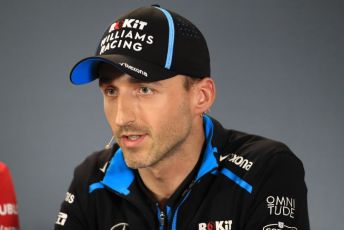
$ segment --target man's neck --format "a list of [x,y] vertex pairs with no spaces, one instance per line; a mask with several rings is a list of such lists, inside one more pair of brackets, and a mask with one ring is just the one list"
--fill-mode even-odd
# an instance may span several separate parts
[[194,130],[195,135],[191,135],[179,149],[175,152],[155,165],[154,166],[140,169],[138,171],[143,182],[148,189],[152,194],[155,199],[159,202],[160,206],[164,206],[169,197],[174,193],[184,180],[190,173],[193,169],[197,163],[201,154],[203,144],[205,140],[203,128],[203,125],[201,125],[201,130]]

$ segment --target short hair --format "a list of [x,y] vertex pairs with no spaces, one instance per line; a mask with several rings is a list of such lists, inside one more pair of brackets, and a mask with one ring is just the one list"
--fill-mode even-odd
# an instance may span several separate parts
[[185,76],[184,82],[183,85],[185,90],[188,91],[190,90],[193,85],[197,82],[201,80],[200,78],[196,78],[188,76]]

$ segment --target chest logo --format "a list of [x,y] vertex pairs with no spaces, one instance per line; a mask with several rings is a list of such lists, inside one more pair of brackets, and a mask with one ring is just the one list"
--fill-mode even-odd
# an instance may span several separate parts
[[99,169],[101,172],[105,173],[107,165],[108,165],[108,160],[101,169],[100,167]]
[[129,230],[129,224],[127,223],[119,223],[115,225],[109,230]]
[[253,166],[253,162],[248,160],[243,157],[239,155],[233,153],[229,155],[228,158],[226,156],[227,161],[230,162],[231,162],[238,166],[247,171],[249,171],[252,166]]
[[281,216],[285,216],[294,219],[295,212],[296,208],[296,202],[294,198],[283,196],[269,196],[266,198],[267,206],[268,210],[269,208],[269,213],[270,215]]
[[219,160],[221,162],[226,159],[231,155],[229,154],[225,155],[220,155]]
[[223,221],[210,221],[207,223],[199,223],[198,226],[198,230],[231,230],[232,228],[232,220],[225,220]]
[[284,222],[279,222],[275,224],[270,224],[263,227],[263,230],[297,230],[297,228],[295,227],[290,227],[284,224]]

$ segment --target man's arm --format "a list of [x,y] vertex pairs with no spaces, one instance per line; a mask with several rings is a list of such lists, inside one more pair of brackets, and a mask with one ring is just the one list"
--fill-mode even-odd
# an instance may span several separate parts
[[296,158],[293,154],[289,152],[278,153],[267,162],[261,165],[260,172],[255,175],[255,180],[260,182],[255,185],[254,198],[249,207],[243,224],[245,230],[258,230],[256,229],[268,230],[277,229],[306,230],[310,229],[309,224],[307,202],[307,190],[304,179],[304,169],[300,160]]
[[74,177],[63,201],[55,223],[55,230],[85,230],[89,229],[87,221],[87,216],[86,212],[88,203],[88,195],[87,176],[85,175],[85,171],[90,171],[86,169],[90,166],[86,161],[76,168],[74,173]]
[[77,198],[79,194],[74,191],[73,187],[73,183],[72,183],[67,193],[66,192],[66,197],[62,204],[55,223],[55,230],[79,230],[88,229],[86,223],[84,223],[84,219],[82,215],[82,209],[79,203],[81,202]]

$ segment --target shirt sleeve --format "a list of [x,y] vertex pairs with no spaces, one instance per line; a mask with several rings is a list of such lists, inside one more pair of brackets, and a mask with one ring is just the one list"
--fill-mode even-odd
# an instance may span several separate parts
[[254,181],[258,181],[255,186],[254,195],[252,201],[247,209],[246,217],[242,225],[245,230],[300,230],[310,230],[309,224],[307,202],[307,188],[304,179],[304,169],[301,161],[290,152],[288,153],[278,153],[266,163],[261,163],[261,167],[258,173],[256,173]]
[[63,201],[55,223],[55,230],[85,230],[89,229],[85,212],[87,205],[87,181],[83,180],[82,171],[80,166],[74,171],[74,177]]

